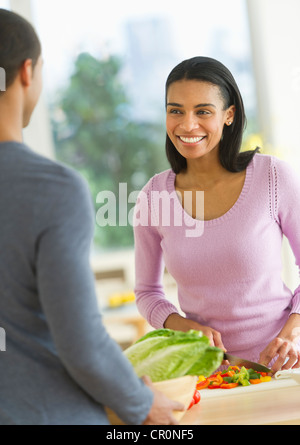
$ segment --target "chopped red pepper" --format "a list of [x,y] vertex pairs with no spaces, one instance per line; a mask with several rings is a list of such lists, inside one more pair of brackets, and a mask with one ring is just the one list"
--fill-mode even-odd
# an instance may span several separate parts
[[230,366],[230,369],[234,370],[235,372],[235,370],[240,371],[240,368],[237,366]]
[[236,373],[233,371],[229,371],[223,374],[220,375],[223,377],[231,377]]
[[262,383],[262,380],[260,379],[251,379],[249,380],[251,384],[257,384]]
[[220,388],[225,389],[229,389],[234,388],[238,386],[238,383],[224,383],[220,385]]
[[201,390],[207,388],[209,384],[210,383],[208,379],[205,380],[196,384],[196,388],[197,390]]
[[218,375],[215,375],[208,377],[209,382],[218,382],[216,383],[221,384],[223,382],[223,378],[220,374],[216,374]]
[[221,387],[222,386],[216,383],[217,382],[213,382],[206,388],[211,389],[216,389]]
[[219,388],[222,383],[223,383],[223,379],[221,375],[219,374],[215,375],[208,378],[209,383],[208,388],[210,389],[214,389]]

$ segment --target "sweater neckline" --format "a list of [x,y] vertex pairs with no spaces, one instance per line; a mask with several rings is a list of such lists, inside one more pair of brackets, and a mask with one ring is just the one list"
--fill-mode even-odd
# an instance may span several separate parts
[[[240,206],[244,200],[248,192],[252,179],[253,173],[253,169],[254,157],[246,168],[246,173],[244,182],[243,187],[240,194],[238,198],[231,208],[224,214],[219,217],[214,219],[201,221],[201,224],[204,224],[205,227],[213,226],[221,223],[229,219],[237,210]],[[184,216],[185,220],[189,221],[191,224],[199,222],[199,220],[195,219],[186,212],[182,206],[178,196],[175,202],[176,210],[180,212]],[[171,169],[167,179],[167,189],[169,193],[175,192],[177,196],[175,185],[176,175]]]

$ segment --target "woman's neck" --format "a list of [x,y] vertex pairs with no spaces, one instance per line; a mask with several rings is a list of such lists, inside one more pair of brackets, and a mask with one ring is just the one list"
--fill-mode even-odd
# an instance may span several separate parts
[[232,174],[222,166],[219,159],[219,156],[204,156],[197,159],[187,159],[187,169],[183,172],[179,173],[177,176],[178,181],[177,182],[178,186],[184,188],[197,188],[201,187],[202,191],[211,187],[227,178]]

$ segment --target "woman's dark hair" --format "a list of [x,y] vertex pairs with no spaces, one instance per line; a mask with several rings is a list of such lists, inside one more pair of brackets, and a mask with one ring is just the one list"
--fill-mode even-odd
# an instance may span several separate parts
[[[224,102],[224,109],[228,108],[233,104],[236,108],[234,120],[231,126],[224,126],[223,135],[220,145],[219,152],[220,161],[223,167],[232,172],[238,172],[245,169],[252,159],[255,153],[259,151],[259,146],[254,150],[244,152],[240,152],[243,134],[246,124],[246,119],[243,101],[239,89],[231,72],[221,63],[214,59],[206,57],[195,57],[182,62],[173,69],[169,75],[166,82],[166,106],[167,102],[168,87],[174,82],[182,80],[197,80],[209,83],[218,86]],[[186,159],[179,153],[167,134],[166,139],[166,154],[173,170],[176,174],[186,169],[187,165]]]
[[25,60],[32,59],[33,68],[35,66],[41,53],[41,47],[39,39],[34,29],[30,23],[22,17],[15,13],[4,9],[0,9],[0,67],[5,70],[6,84],[6,89],[13,83],[17,75],[19,69]]

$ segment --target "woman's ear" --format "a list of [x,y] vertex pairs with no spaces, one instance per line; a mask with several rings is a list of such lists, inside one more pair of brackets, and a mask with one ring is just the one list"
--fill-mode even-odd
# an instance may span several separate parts
[[235,105],[231,105],[226,111],[226,123],[227,125],[231,125],[233,123],[235,116],[236,109]]

